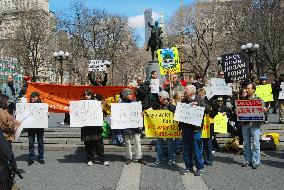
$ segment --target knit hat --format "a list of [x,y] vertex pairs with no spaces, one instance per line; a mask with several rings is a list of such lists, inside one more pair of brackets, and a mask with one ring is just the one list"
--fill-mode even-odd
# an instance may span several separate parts
[[261,76],[260,79],[261,81],[266,80],[267,80],[267,78],[264,74],[264,76]]
[[40,96],[39,92],[35,92],[37,91],[33,92],[32,92],[30,96],[30,98],[39,97]]

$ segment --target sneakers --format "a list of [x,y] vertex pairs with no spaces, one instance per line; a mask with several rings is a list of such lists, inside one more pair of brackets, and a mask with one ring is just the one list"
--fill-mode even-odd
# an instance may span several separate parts
[[259,167],[259,165],[255,164],[253,164],[252,167],[252,169],[258,169]]
[[128,165],[133,161],[131,159],[127,158],[126,160],[126,164]]
[[110,165],[109,162],[105,161],[101,163],[105,166],[109,166]]
[[169,162],[167,164],[171,166],[177,163],[173,160],[169,160]]
[[93,164],[92,160],[91,162],[90,160],[87,164],[88,166],[92,166]]
[[240,166],[244,167],[248,167],[252,165],[251,163],[245,162]]
[[189,173],[194,173],[193,169],[184,169],[181,171],[180,172],[181,175],[185,175]]
[[37,161],[41,164],[45,164],[45,162],[46,161],[42,160]]
[[201,170],[197,170],[195,173],[195,176],[203,176],[201,175],[205,172],[204,171],[202,168]]
[[159,160],[158,160],[154,162],[155,166],[157,166],[161,164],[163,162]]
[[142,164],[143,165],[147,165],[147,162],[141,159],[138,159],[138,163]]
[[28,166],[30,166],[34,164],[34,161],[33,160],[29,160],[28,162]]

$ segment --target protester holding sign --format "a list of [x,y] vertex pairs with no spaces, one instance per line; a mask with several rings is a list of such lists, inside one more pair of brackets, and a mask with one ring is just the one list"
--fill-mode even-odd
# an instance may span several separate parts
[[[259,140],[260,136],[260,126],[262,122],[256,121],[246,121],[248,122],[243,122],[241,123],[242,127],[242,131],[244,140],[244,153],[245,161],[242,165],[242,167],[245,167],[252,166],[253,169],[257,169],[259,167],[260,161],[260,144]],[[251,100],[258,100],[260,99],[255,96],[256,86],[251,83],[247,85],[247,91],[248,99]],[[265,109],[264,107],[264,111],[268,111]]]
[[[30,129],[27,129],[28,133],[29,145],[29,153],[28,166],[32,166],[30,165],[34,164],[35,156],[35,150],[34,152],[35,146],[34,147],[35,142],[35,136],[37,136],[38,147],[39,161],[40,164],[45,164],[44,157],[44,129],[42,128],[34,128]],[[37,92],[32,92],[30,96],[30,103],[41,103],[41,101],[39,97],[41,95]]]
[[[284,98],[281,98],[281,100],[279,96],[279,122],[280,124],[284,124]],[[279,82],[283,88],[281,88],[282,90],[282,95],[284,91],[284,73],[281,73],[279,77]]]
[[[172,112],[176,111],[175,110],[175,106],[171,103],[173,103],[173,100],[169,100],[169,94],[165,91],[161,91],[158,95],[159,101],[157,107],[154,107],[154,110],[168,110]],[[157,159],[154,164],[157,166],[163,162],[164,160],[164,147],[163,149],[164,139],[162,138],[157,138],[157,145],[156,143],[157,149]],[[174,147],[173,138],[166,138],[167,145],[168,149],[168,165],[172,165],[175,164]]]
[[[265,105],[264,105],[267,110],[265,113],[265,123],[268,123],[268,115],[270,107],[270,101],[265,101]],[[265,76],[261,76],[259,80],[260,82],[259,86],[262,86],[267,84],[267,77]],[[272,92],[272,88],[271,91]],[[271,94],[272,97],[272,93]]]
[[[183,154],[183,158],[185,163],[186,168],[180,173],[183,175],[194,172],[193,167],[195,163],[197,170],[195,173],[196,176],[200,176],[203,174],[204,170],[204,165],[202,148],[201,129],[201,124],[200,126],[196,126],[191,124],[183,123],[185,122],[180,122],[180,127],[182,131]],[[198,106],[205,107],[205,105],[195,96],[196,92],[196,87],[192,85],[190,85],[185,87],[185,97],[181,103],[190,104],[193,106]]]
[[106,71],[104,76],[104,80],[101,79],[103,78],[99,75],[95,77],[97,78],[94,80],[92,74],[92,72],[90,72],[88,73],[88,77],[92,85],[97,86],[106,86],[108,74],[108,72]]
[[[84,141],[85,148],[87,156],[88,162],[88,166],[92,166],[92,165],[95,160],[95,154],[96,154],[99,160],[102,165],[109,166],[109,162],[105,161],[104,148],[103,139],[101,135],[103,131],[102,126],[86,126],[81,128],[81,140]],[[96,100],[101,101],[102,97],[98,94],[94,94],[91,90],[86,90],[84,94],[85,96],[85,100]]]
[[[136,158],[138,161],[138,163],[146,165],[148,163],[143,160],[142,159],[142,151],[140,135],[141,130],[138,128],[128,128],[123,131],[125,144],[126,152],[126,163],[127,165],[131,163],[132,161],[132,155],[131,144],[131,140],[134,139],[134,149]],[[120,103],[129,103],[133,102],[133,90],[127,88],[122,91],[122,102]]]

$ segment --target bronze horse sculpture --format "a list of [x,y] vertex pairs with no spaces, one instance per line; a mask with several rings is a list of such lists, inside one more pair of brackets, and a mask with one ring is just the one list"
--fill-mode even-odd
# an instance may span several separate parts
[[151,31],[151,37],[149,38],[146,51],[149,51],[149,48],[151,48],[151,51],[152,61],[154,61],[154,55],[157,50],[162,48],[163,46],[162,37],[161,35],[163,32],[161,28],[160,26],[159,28],[159,22],[157,21],[156,20],[154,25],[152,25],[149,23],[148,22],[148,26],[152,28]]

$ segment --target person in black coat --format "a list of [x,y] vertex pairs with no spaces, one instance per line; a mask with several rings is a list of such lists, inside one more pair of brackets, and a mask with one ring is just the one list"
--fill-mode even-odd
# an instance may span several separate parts
[[96,76],[96,77],[95,81],[92,76],[92,74],[90,71],[88,74],[88,77],[92,85],[97,86],[106,86],[108,74],[109,73],[105,72],[104,79],[103,81],[102,78],[100,75]]
[[[103,130],[102,126],[86,126],[81,128],[81,140],[84,141],[85,149],[87,155],[88,165],[89,166],[91,166],[95,160],[95,154],[96,154],[101,164],[106,165],[104,166],[109,166],[109,162],[105,161],[104,148],[103,139],[101,136]],[[96,100],[100,101],[102,100],[102,96],[97,94],[95,94],[90,90],[86,90],[84,94],[85,98],[85,100]]]

